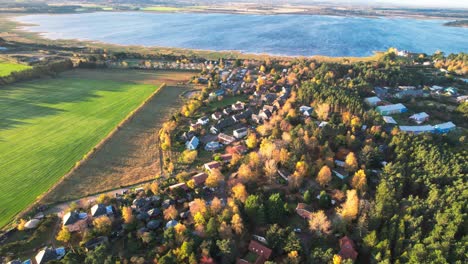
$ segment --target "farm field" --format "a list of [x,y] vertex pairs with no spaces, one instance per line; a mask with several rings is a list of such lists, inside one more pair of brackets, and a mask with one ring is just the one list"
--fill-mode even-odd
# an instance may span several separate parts
[[19,212],[28,206],[65,174],[90,150],[101,140],[130,112],[143,102],[146,98],[158,88],[154,83],[142,83],[144,79],[156,79],[156,74],[132,72],[126,74],[133,76],[133,80],[116,71],[101,74],[97,71],[89,71],[75,70],[54,79],[36,80],[3,87],[0,91],[0,157],[0,227],[5,225]]
[[[41,202],[46,203],[54,203],[76,199],[101,192],[135,184],[153,179],[160,172],[159,153],[157,142],[157,134],[163,122],[172,114],[180,108],[182,99],[180,95],[185,91],[194,88],[183,84],[188,81],[194,73],[190,72],[166,71],[159,71],[155,74],[151,73],[154,78],[145,78],[144,71],[135,76],[131,71],[123,71],[115,78],[129,79],[144,83],[151,83],[157,85],[166,84],[136,115],[117,132],[96,152],[76,170],[62,181],[50,192],[44,198]],[[108,78],[101,72],[90,71],[89,74],[96,74],[95,78]]]
[[13,72],[23,71],[24,70],[32,68],[31,66],[25,65],[22,64],[9,62],[0,60],[0,77],[4,77],[9,75]]

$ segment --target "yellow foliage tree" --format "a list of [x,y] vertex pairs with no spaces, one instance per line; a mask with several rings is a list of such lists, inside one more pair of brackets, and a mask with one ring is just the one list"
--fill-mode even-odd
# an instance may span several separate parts
[[19,231],[23,231],[25,228],[26,221],[24,219],[20,219],[19,224],[18,222],[17,230]]
[[236,185],[232,187],[232,189],[233,197],[238,200],[242,202],[243,203],[245,202],[248,196],[248,194],[245,187],[242,183],[237,183]]
[[112,221],[107,216],[103,216],[93,220],[94,229],[99,233],[103,235],[109,235],[112,229]]
[[234,214],[231,220],[231,224],[232,228],[237,235],[241,235],[244,229],[244,227],[242,219],[239,214]]
[[200,212],[203,215],[207,213],[207,209],[205,201],[201,199],[197,198],[190,203],[190,211],[193,216]]
[[332,176],[330,168],[326,165],[324,165],[320,170],[318,174],[316,179],[317,181],[322,187],[329,183],[331,180]]
[[217,197],[214,197],[211,202],[210,208],[213,216],[218,214],[222,208],[222,204],[221,200]]
[[366,175],[364,171],[364,170],[360,169],[362,170],[358,170],[353,177],[351,182],[351,186],[355,189],[362,192],[363,191],[365,190],[367,182]]
[[59,232],[56,237],[56,240],[61,241],[65,243],[67,243],[69,242],[71,238],[71,234],[68,229],[64,225]]
[[342,263],[342,259],[340,255],[335,254],[333,257],[333,264],[340,264]]
[[344,219],[347,221],[351,221],[357,217],[359,209],[359,199],[357,195],[356,190],[352,189],[354,190],[348,190],[347,193],[347,197],[345,202],[342,206],[339,212],[339,213],[342,217]]
[[324,212],[325,211],[321,210],[314,213],[313,212],[309,221],[309,229],[313,232],[317,233],[318,235],[329,234],[331,231],[331,224]]
[[209,174],[205,182],[205,185],[212,188],[218,187],[223,180],[224,180],[224,176],[223,175],[219,169],[213,169]]
[[133,212],[131,207],[123,207],[122,210],[122,217],[124,221],[124,223],[129,224],[133,222],[134,220]]
[[249,133],[249,135],[248,135],[246,140],[246,144],[248,148],[252,149],[257,147],[258,143],[257,135],[254,133]]
[[355,152],[351,152],[346,156],[345,163],[345,170],[349,172],[353,172],[357,170],[358,166],[357,158],[356,157],[354,153]]
[[178,212],[174,205],[172,205],[165,209],[163,213],[164,217],[164,219],[169,221],[170,220],[175,220],[173,219],[177,218]]

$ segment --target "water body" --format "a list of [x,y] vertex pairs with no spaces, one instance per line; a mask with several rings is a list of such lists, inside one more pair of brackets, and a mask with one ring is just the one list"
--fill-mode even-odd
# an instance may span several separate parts
[[432,53],[439,50],[449,53],[468,52],[468,28],[451,27],[443,26],[444,20],[439,20],[400,18],[375,18],[299,15],[252,15],[184,13],[100,12],[94,13],[51,15],[29,15],[17,17],[18,21],[36,25],[26,27],[27,30],[42,33],[44,37],[52,39],[77,39],[98,41],[116,44],[187,48],[209,50],[234,50],[247,53],[264,53],[276,55],[294,55],[359,56],[370,56],[375,51],[381,51],[393,47],[417,52]]

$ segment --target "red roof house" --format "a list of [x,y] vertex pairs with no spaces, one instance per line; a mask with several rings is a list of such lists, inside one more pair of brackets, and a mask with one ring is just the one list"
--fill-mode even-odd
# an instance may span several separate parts
[[344,237],[340,239],[339,244],[340,242],[340,250],[338,254],[344,259],[352,259],[353,261],[357,259],[358,254],[354,247],[356,247],[353,241],[349,237],[345,236]]
[[204,184],[208,176],[209,175],[203,172],[201,173],[199,173],[193,176],[192,178],[196,186],[199,186]]
[[297,207],[296,208],[296,213],[300,216],[305,219],[310,219],[312,214],[311,212],[307,210],[307,204],[302,203],[298,203]]
[[257,256],[254,262],[250,261],[249,261],[244,258],[245,259],[239,259],[237,260],[237,264],[249,264],[247,263],[256,264],[262,264],[267,260],[269,259],[272,253],[272,250],[263,245],[256,241],[252,240],[251,240],[248,248],[250,252],[256,255]]

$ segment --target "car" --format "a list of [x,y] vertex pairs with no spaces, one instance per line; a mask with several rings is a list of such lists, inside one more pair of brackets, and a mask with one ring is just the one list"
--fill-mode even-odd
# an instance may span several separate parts
[[303,232],[302,231],[300,228],[294,228],[294,232],[299,233]]

